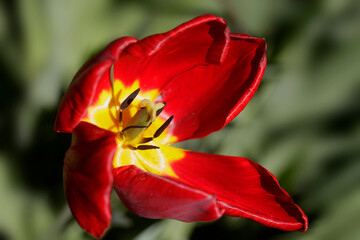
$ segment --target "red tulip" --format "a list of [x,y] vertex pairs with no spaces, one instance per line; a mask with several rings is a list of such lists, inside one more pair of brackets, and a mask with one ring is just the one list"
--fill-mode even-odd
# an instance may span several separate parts
[[166,33],[149,36],[141,40],[129,37],[120,38],[111,43],[101,52],[83,66],[75,76],[59,107],[55,128],[57,132],[72,133],[72,143],[64,159],[64,184],[66,197],[71,210],[81,227],[99,239],[109,227],[111,221],[110,196],[113,187],[127,208],[138,215],[155,219],[170,218],[187,222],[215,220],[224,215],[249,218],[267,226],[290,231],[297,230],[306,231],[308,226],[307,217],[280,186],[274,176],[258,164],[242,157],[231,157],[193,152],[169,146],[173,143],[205,136],[224,127],[245,107],[258,87],[266,66],[266,45],[265,40],[242,34],[230,33],[226,23],[222,18],[206,14],[189,21]]

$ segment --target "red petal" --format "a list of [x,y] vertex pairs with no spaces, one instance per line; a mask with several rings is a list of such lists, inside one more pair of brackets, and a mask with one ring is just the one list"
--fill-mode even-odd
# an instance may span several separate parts
[[217,219],[222,215],[223,210],[219,209],[214,196],[192,188],[179,182],[172,178],[163,177],[143,171],[135,166],[131,165],[117,168],[113,170],[114,178],[114,188],[125,206],[131,211],[138,215],[149,218],[156,219],[170,218],[187,222],[200,221],[209,221]]
[[191,152],[186,152],[185,158],[179,161],[176,161],[171,165],[174,171],[179,177],[180,180],[187,184],[210,194],[216,195],[220,207],[224,209],[226,215],[249,218],[254,220],[267,226],[290,231],[295,230],[306,231],[308,226],[307,217],[291,198],[279,185],[275,177],[265,169],[259,165],[245,158],[224,156]]
[[73,128],[80,122],[89,106],[102,89],[111,89],[110,74],[110,68],[121,53],[126,47],[137,41],[135,38],[125,37],[116,40],[108,45],[106,48],[95,57],[87,62],[78,72],[75,76],[60,104],[55,124],[55,131],[60,132],[72,132]]
[[135,80],[140,80],[140,88],[143,90],[150,90],[156,88],[160,90],[173,78],[185,71],[200,65],[206,65],[210,63],[217,64],[222,62],[227,53],[230,36],[226,23],[222,18],[210,15],[204,15],[185,23],[166,33],[153,35],[143,39],[137,43],[130,46],[126,50],[121,56],[115,65],[114,74],[115,78],[120,80],[128,86],[132,84]]
[[112,187],[113,178],[112,173],[112,161],[116,148],[115,136],[112,132],[105,131],[91,124],[82,122],[74,129],[72,145],[66,154],[64,162],[64,168],[63,172],[65,193],[70,208],[74,216],[82,228],[83,228],[94,236],[100,238],[109,226],[111,221],[110,198]]
[[165,87],[162,93],[162,100],[167,103],[166,107],[163,111],[169,116],[174,115],[173,126],[173,134],[178,137],[178,141],[194,138],[200,138],[220,129],[234,118],[246,105],[250,100],[257,88],[263,75],[266,64],[266,46],[265,41],[261,39],[239,34],[231,34],[230,49],[224,61],[221,65],[215,65],[199,66],[180,75]]

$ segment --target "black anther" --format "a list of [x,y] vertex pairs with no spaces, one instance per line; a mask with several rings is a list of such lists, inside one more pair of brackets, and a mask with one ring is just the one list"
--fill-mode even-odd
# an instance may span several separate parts
[[135,128],[146,128],[149,126],[143,126],[135,125],[133,126],[129,126],[125,128],[121,131],[122,133],[126,131],[127,130]]
[[139,93],[140,92],[140,88],[139,88],[136,90],[127,97],[121,104],[120,109],[123,110],[127,108],[129,106]]
[[148,145],[140,145],[135,148],[138,150],[146,150],[155,149],[159,149],[159,147],[158,146]]
[[149,137],[147,138],[143,138],[140,143],[147,143],[153,140],[153,137]]
[[159,116],[164,109],[166,105],[166,102],[163,102],[164,106],[156,111],[156,117]]
[[173,119],[173,116],[172,116],[168,119],[167,119],[165,123],[155,132],[154,137],[155,138],[159,137],[163,132],[169,125]]
[[122,120],[122,110],[120,110],[119,115],[119,121],[121,124]]

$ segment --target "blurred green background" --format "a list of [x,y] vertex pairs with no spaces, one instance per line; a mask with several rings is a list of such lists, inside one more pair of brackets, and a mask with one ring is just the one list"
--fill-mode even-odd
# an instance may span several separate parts
[[81,229],[73,219],[67,207],[62,188],[62,161],[71,139],[70,134],[57,134],[52,131],[58,103],[75,73],[83,63],[115,38],[127,35],[142,38],[148,35],[166,31],[198,15],[209,13],[224,17],[228,22],[232,32],[241,32],[266,39],[268,46],[268,65],[262,82],[257,93],[244,111],[224,129],[206,138],[183,143],[181,147],[204,152],[247,157],[263,165],[275,175],[281,184],[308,215],[310,223],[308,233],[286,232],[268,228],[246,219],[223,217],[218,221],[207,223],[186,223],[170,220],[153,220],[137,217],[123,207],[117,197],[113,197],[113,226],[103,239],[170,240],[201,239],[274,239],[279,240],[360,239],[360,0],[301,1],[269,0],[185,0],[179,1],[157,0],[138,1],[94,0],[2,0],[0,4],[0,69],[1,73],[0,116],[0,239],[29,240],[80,240],[93,238]]

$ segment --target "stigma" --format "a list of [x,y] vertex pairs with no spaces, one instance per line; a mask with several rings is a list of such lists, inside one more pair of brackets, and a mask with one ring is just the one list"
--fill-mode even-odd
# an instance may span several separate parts
[[155,132],[152,136],[145,136],[144,134],[149,127],[156,119],[164,109],[167,103],[154,103],[148,99],[142,99],[139,107],[136,113],[125,123],[123,119],[124,111],[126,111],[133,101],[138,95],[141,89],[139,88],[122,101],[120,106],[119,113],[119,121],[121,129],[119,134],[123,141],[123,146],[130,149],[135,150],[143,150],[158,149],[159,147],[155,145],[149,145],[155,138],[159,137],[170,124],[173,118],[173,115],[163,123]]

